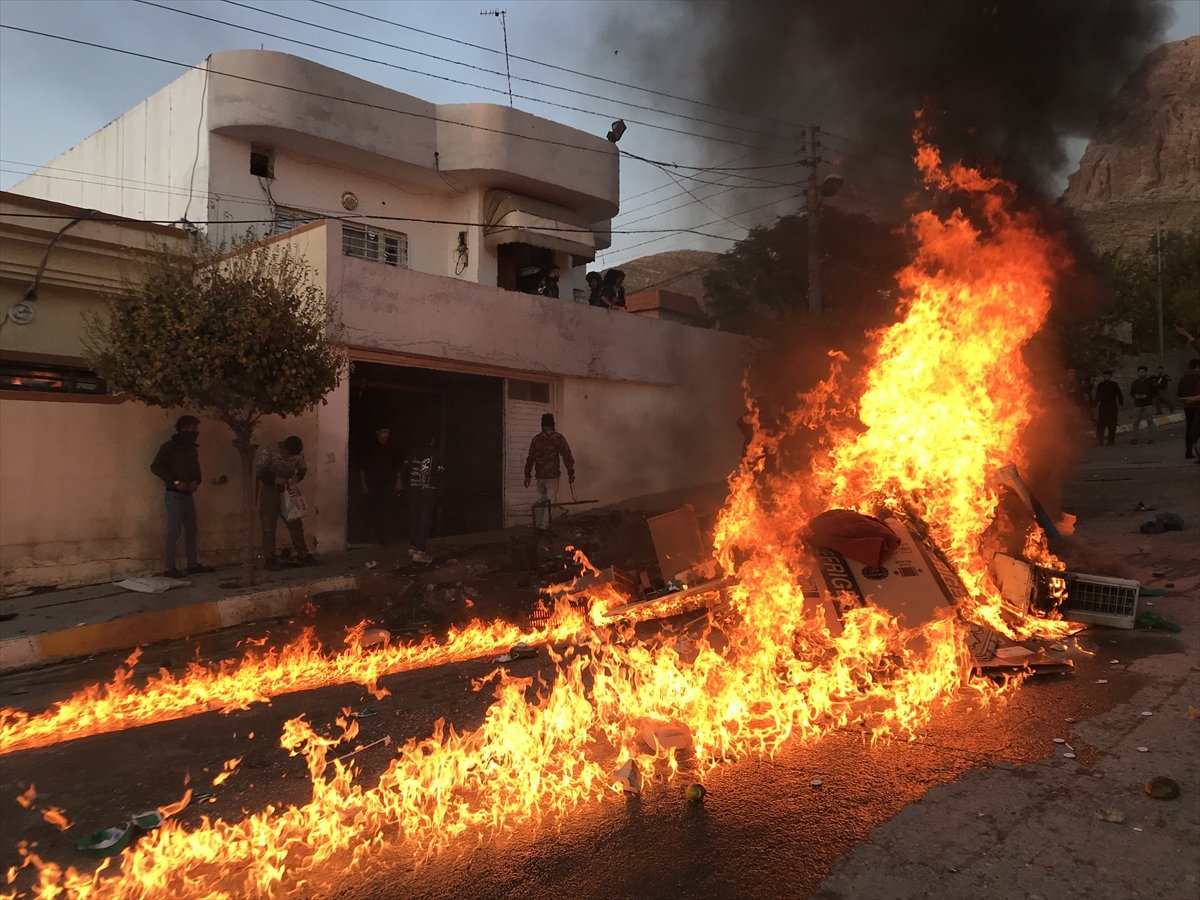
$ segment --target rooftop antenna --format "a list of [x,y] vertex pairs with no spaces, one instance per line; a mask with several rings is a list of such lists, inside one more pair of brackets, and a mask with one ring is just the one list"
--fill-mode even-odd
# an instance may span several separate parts
[[510,101],[510,107],[514,106],[511,81],[511,71],[507,38],[506,17],[506,10],[500,9],[485,9],[480,12],[481,15],[498,17],[501,21],[504,41],[504,48],[508,89],[508,93]]

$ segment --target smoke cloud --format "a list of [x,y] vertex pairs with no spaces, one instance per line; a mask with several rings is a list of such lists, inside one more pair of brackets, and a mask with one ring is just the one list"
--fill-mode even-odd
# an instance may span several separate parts
[[[974,164],[997,164],[1005,177],[1046,194],[1055,193],[1069,163],[1067,140],[1089,136],[1105,104],[1151,49],[1160,44],[1170,12],[1163,0],[1133,3],[1122,0],[953,2],[716,0],[700,3],[682,1],[661,5],[651,21],[641,3],[623,9],[600,43],[618,47],[629,77],[643,83],[674,85],[680,94],[775,120],[750,119],[710,109],[705,115],[776,136],[741,134],[745,141],[794,153],[800,147],[798,126],[815,122],[823,127],[821,158],[848,175],[860,175],[856,195],[898,202],[911,185],[911,134],[914,110],[924,107],[935,124],[934,136],[947,155]],[[759,161],[780,162],[779,155],[763,155]]]

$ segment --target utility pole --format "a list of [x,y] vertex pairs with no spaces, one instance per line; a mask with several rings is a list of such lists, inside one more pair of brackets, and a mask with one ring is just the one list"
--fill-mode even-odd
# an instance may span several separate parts
[[804,131],[805,145],[805,164],[809,169],[809,178],[806,193],[806,216],[808,224],[808,307],[811,315],[818,316],[822,313],[822,303],[820,269],[820,254],[818,242],[819,228],[819,212],[821,201],[820,189],[818,185],[817,142],[818,127],[814,124],[809,126]]
[[1156,233],[1157,289],[1158,335],[1158,353],[1160,366],[1165,366],[1164,335],[1163,277],[1162,272],[1162,259],[1163,223],[1160,219]]
[[514,107],[511,80],[511,71],[508,44],[507,40],[506,17],[506,10],[500,9],[489,9],[480,11],[481,15],[498,17],[502,23],[502,27],[507,80],[508,93],[510,101],[510,107]]

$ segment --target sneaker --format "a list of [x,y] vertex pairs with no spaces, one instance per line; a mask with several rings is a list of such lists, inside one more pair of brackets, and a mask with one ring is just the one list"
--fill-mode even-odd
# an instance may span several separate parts
[[210,566],[198,564],[193,566],[190,566],[185,570],[187,574],[204,574],[214,572],[215,568]]
[[179,579],[183,578],[185,573],[183,571],[176,569],[169,569],[159,573],[159,577],[162,577],[175,579]]

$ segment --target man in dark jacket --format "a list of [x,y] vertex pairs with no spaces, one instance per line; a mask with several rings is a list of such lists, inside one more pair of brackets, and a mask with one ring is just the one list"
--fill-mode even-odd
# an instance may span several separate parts
[[592,306],[603,306],[605,305],[601,297],[602,277],[600,273],[594,272],[588,272],[585,278],[587,286],[588,296],[588,303]]
[[176,549],[181,530],[184,536],[187,565],[186,574],[196,574],[214,571],[211,567],[199,564],[197,553],[197,520],[193,495],[202,482],[197,443],[200,419],[187,414],[177,420],[173,437],[161,445],[150,467],[152,473],[164,482],[167,522],[164,552],[164,577],[178,578],[185,574],[175,567]]
[[381,424],[375,429],[374,437],[364,455],[360,471],[361,488],[366,499],[367,513],[372,534],[381,546],[390,543],[393,535],[398,477],[402,460],[399,450],[390,439],[390,427]]
[[443,468],[439,455],[436,451],[436,437],[431,436],[407,455],[404,464],[404,483],[409,514],[410,534],[410,553],[415,562],[430,563],[432,558],[427,551],[427,539],[432,534]]
[[1195,458],[1197,451],[1197,444],[1200,440],[1200,359],[1189,360],[1187,372],[1180,378],[1177,387],[1177,395],[1184,407],[1185,419],[1185,458]]
[[524,469],[524,487],[529,488],[532,476],[536,475],[538,506],[535,511],[535,527],[540,531],[548,530],[549,520],[549,507],[557,501],[560,475],[560,456],[567,469],[569,483],[573,484],[575,480],[575,464],[569,445],[564,436],[555,430],[555,421],[552,414],[546,412],[541,419],[542,431],[532,438]]
[[1132,382],[1130,390],[1134,405],[1134,414],[1131,428],[1132,432],[1132,443],[1137,445],[1140,425],[1144,420],[1146,427],[1147,443],[1153,443],[1153,438],[1149,437],[1154,427],[1153,417],[1157,388],[1155,380],[1148,375],[1148,370],[1146,366],[1138,366],[1137,371],[1137,378]]
[[1096,446],[1106,443],[1110,446],[1114,443],[1119,406],[1123,405],[1123,395],[1118,384],[1112,380],[1112,372],[1108,369],[1102,373],[1102,379],[1097,383],[1094,394],[1094,401],[1097,408],[1096,433]]

